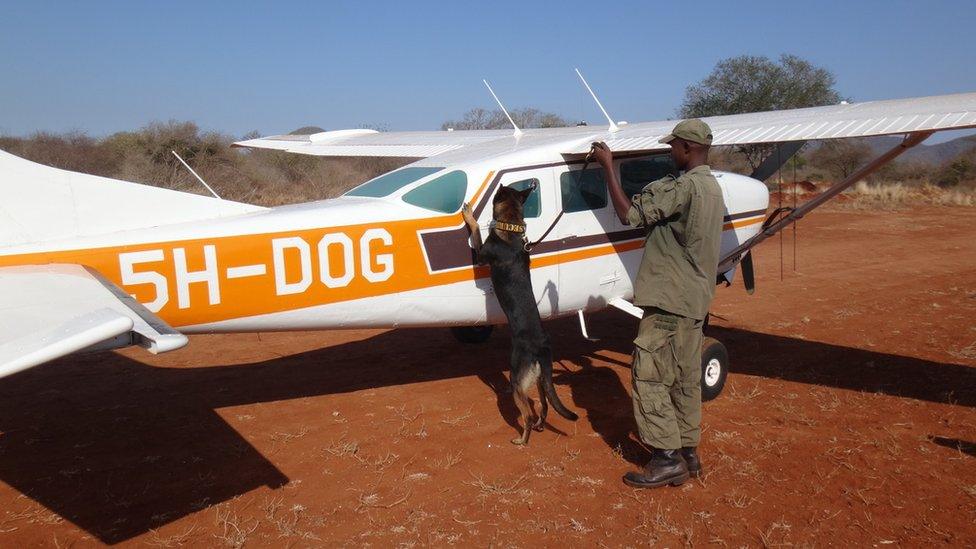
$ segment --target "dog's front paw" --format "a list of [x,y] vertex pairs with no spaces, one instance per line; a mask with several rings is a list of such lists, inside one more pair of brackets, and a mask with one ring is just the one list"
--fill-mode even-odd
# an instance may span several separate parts
[[462,218],[468,225],[477,224],[477,222],[474,217],[470,204],[464,203],[461,209]]

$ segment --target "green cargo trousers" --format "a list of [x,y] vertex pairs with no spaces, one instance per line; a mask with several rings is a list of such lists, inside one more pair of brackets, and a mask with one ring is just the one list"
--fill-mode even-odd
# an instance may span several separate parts
[[644,315],[640,323],[632,363],[632,391],[634,410],[639,436],[645,444],[657,449],[677,449],[683,447],[697,447],[700,440],[701,402],[701,369],[702,321],[672,314],[657,308],[644,308]]

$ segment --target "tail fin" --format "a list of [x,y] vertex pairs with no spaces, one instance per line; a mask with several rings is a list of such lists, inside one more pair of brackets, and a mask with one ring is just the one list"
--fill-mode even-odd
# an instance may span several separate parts
[[560,400],[555,390],[553,382],[553,372],[551,355],[547,352],[540,361],[540,374],[546,397],[549,401],[555,411],[565,418],[574,421],[578,420],[578,415],[566,408]]
[[264,209],[255,206],[49,167],[0,151],[0,247],[33,243],[234,215]]

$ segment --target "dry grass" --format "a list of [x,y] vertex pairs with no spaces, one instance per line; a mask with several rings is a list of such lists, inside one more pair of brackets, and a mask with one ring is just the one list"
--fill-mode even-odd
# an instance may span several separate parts
[[436,459],[432,462],[436,467],[448,470],[460,463],[462,451],[458,450],[456,453],[449,452],[442,458]]
[[274,525],[278,532],[279,538],[293,538],[311,540],[318,540],[321,539],[298,525],[305,519],[305,507],[298,504],[292,505],[287,511],[283,510],[285,506],[282,498],[271,498],[265,500],[263,507],[267,519],[269,523]]
[[215,519],[214,523],[218,533],[213,534],[216,539],[223,545],[238,548],[242,547],[247,543],[249,536],[259,527],[259,521],[255,519],[246,519],[241,517],[231,509],[230,505],[215,506]]
[[486,481],[483,476],[477,476],[469,472],[474,480],[464,483],[479,489],[478,499],[483,499],[492,496],[505,496],[514,494],[519,492],[518,487],[525,479],[526,475],[524,474],[510,484],[498,480],[490,481]]
[[404,503],[408,500],[410,493],[394,494],[385,498],[377,492],[362,492],[357,496],[358,504],[355,510],[358,512],[362,512],[367,509],[389,509]]
[[976,189],[969,187],[942,188],[928,183],[917,185],[912,185],[901,183],[871,184],[860,182],[845,194],[853,199],[846,204],[854,208],[895,208],[921,204],[927,204],[949,206],[976,206]]
[[157,547],[163,547],[167,548],[174,547],[180,547],[189,543],[189,538],[190,536],[196,528],[196,526],[191,526],[182,533],[167,537],[161,537],[156,529],[151,529],[149,538],[146,542],[146,544]]

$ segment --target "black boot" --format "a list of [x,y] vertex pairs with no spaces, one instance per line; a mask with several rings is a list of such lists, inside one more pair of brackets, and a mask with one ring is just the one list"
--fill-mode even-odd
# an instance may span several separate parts
[[702,474],[702,469],[701,462],[697,454],[695,447],[683,447],[681,450],[681,455],[685,462],[690,476],[692,478],[699,478]]
[[627,485],[639,488],[654,488],[667,485],[677,486],[683,484],[689,477],[688,469],[678,450],[663,450],[655,449],[649,462],[643,471],[637,472],[628,472],[623,479]]

